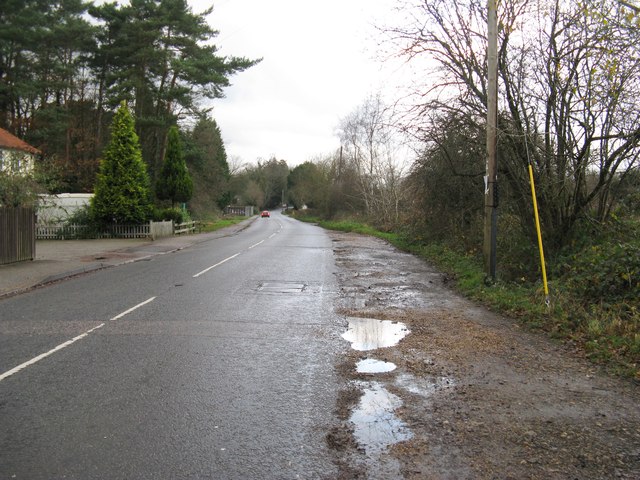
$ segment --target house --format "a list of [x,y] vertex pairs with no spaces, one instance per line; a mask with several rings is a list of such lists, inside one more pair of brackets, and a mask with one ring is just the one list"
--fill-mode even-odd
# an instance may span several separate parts
[[0,127],[0,171],[12,175],[24,175],[32,172],[34,168],[36,159],[41,156],[41,152],[17,137]]

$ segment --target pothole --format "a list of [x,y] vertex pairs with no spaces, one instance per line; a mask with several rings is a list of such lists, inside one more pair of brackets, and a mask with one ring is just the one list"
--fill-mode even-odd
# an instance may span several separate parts
[[372,382],[364,387],[363,394],[357,407],[352,413],[350,420],[354,426],[354,436],[359,444],[369,456],[380,454],[393,444],[410,439],[413,435],[405,423],[396,416],[394,411],[402,405],[401,399],[388,391],[379,382]]
[[358,373],[367,373],[371,374],[378,373],[387,373],[392,371],[397,368],[395,364],[391,362],[387,362],[375,359],[369,358],[361,360],[356,364],[356,369]]
[[367,318],[360,318],[352,317],[348,319],[349,324],[348,329],[342,336],[343,338],[351,343],[351,348],[358,351],[365,351],[394,346],[410,332],[404,323]]
[[[403,405],[401,398],[390,392],[379,382],[356,382],[357,387],[362,388],[362,395],[356,408],[352,411],[349,420],[353,427],[353,438],[371,461],[375,463],[379,478],[400,478],[400,469],[398,461],[385,453],[390,446],[412,438],[413,434],[408,427],[394,412]],[[348,317],[348,330],[341,336],[351,343],[351,348],[360,351],[374,350],[394,346],[410,332],[404,323],[368,318]],[[395,364],[371,358],[364,358],[357,363],[357,371],[361,373],[386,373],[397,369]]]

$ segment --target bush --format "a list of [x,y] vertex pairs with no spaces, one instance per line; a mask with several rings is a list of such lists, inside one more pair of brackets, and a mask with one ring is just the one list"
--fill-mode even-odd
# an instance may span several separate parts
[[640,297],[640,245],[632,243],[617,243],[596,245],[586,248],[571,256],[564,265],[564,273],[565,285],[571,293],[579,297],[586,302],[592,302],[595,298],[607,303],[625,301],[637,302]]
[[17,175],[13,176],[0,170],[0,206],[18,207],[19,206],[33,206],[37,205],[37,194],[41,189],[30,175]]
[[172,220],[175,224],[179,224],[188,221],[188,214],[181,209],[175,208],[167,208],[163,209],[156,209],[154,212],[154,221],[167,221]]
[[[66,220],[64,224],[64,228],[60,233],[60,237],[65,238],[75,238],[80,239],[97,238],[101,232],[101,225],[93,218],[90,207],[91,206],[87,205],[77,210],[70,216]],[[76,226],[84,227],[79,229]]]

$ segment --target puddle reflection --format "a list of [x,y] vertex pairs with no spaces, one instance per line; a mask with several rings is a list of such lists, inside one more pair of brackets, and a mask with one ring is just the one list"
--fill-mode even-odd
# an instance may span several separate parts
[[391,321],[366,318],[357,318],[353,317],[348,319],[349,323],[348,330],[341,336],[346,340],[350,342],[353,350],[364,351],[394,346],[410,332],[404,323]]
[[368,358],[359,361],[356,366],[358,373],[385,373],[393,371],[397,368],[395,364],[390,362],[386,362],[379,360]]
[[369,455],[379,453],[396,443],[412,438],[413,434],[404,423],[393,412],[402,405],[401,399],[388,391],[377,382],[373,382],[365,388],[359,404],[352,414],[350,420],[354,425],[354,435],[356,439]]

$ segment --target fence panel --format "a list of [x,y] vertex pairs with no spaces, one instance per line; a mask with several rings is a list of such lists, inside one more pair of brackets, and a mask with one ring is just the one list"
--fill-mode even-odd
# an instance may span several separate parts
[[154,222],[150,222],[150,235],[153,240],[164,237],[172,236],[174,232],[173,231],[174,228],[172,219],[168,221]]
[[90,227],[85,225],[67,224],[38,224],[36,227],[36,238],[39,240],[59,240],[85,238],[92,238]]
[[36,235],[38,240],[58,240],[84,238],[84,239],[93,238],[146,238],[151,237],[150,224],[136,225],[111,225],[103,231],[99,232],[92,231],[90,227],[84,225],[62,224],[57,225],[38,225]]
[[108,237],[110,236],[114,238],[145,238],[150,236],[150,224],[143,224],[141,225],[112,225],[108,227],[107,232],[105,232],[105,236]]
[[0,264],[5,264],[29,260],[35,259],[35,209],[30,207],[0,207]]
[[175,225],[175,227],[174,234],[178,235],[184,233],[194,233],[196,230],[197,226],[197,222],[195,221],[191,221]]

